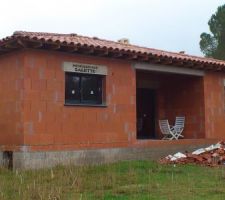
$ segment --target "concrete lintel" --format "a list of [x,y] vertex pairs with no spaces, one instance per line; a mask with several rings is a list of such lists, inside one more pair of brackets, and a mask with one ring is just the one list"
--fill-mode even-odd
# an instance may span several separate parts
[[132,65],[135,69],[142,70],[150,71],[161,72],[167,73],[182,74],[187,75],[200,76],[204,76],[205,74],[206,73],[202,70],[192,69],[180,67],[172,66],[163,65],[155,64],[137,63],[133,63]]

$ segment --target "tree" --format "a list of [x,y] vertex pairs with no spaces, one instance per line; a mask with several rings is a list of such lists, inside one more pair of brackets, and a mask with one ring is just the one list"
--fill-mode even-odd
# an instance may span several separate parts
[[217,12],[214,14],[212,16],[208,23],[210,30],[212,34],[205,33],[205,32],[200,35],[201,40],[200,41],[200,48],[203,53],[206,57],[210,57],[218,59],[225,60],[225,4],[222,6],[218,7]]

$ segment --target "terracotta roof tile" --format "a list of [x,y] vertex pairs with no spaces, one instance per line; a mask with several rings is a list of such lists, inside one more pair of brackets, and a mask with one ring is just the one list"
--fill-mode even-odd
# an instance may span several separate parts
[[125,44],[113,41],[106,40],[95,37],[91,37],[81,36],[73,33],[69,34],[48,33],[36,32],[32,32],[16,31],[13,35],[0,40],[0,47],[6,43],[13,40],[18,39],[24,39],[37,41],[57,43],[67,45],[83,46],[92,48],[96,48],[105,49],[121,52],[125,52],[134,54],[138,54],[149,55],[161,58],[168,58],[183,61],[198,62],[203,64],[214,65],[218,66],[225,67],[225,62],[223,61],[210,58],[206,58],[179,53],[170,52],[156,49],[137,46],[138,45]]

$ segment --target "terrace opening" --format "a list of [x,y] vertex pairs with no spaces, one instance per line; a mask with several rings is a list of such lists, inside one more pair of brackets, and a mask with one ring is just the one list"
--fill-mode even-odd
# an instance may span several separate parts
[[137,132],[136,139],[160,139],[163,137],[159,129],[158,120],[161,119],[168,119],[170,124],[173,126],[176,116],[185,116],[185,120],[184,139],[196,139],[205,138],[205,129],[204,96],[203,78],[200,76],[159,72],[155,72],[143,70],[136,70],[136,102]]

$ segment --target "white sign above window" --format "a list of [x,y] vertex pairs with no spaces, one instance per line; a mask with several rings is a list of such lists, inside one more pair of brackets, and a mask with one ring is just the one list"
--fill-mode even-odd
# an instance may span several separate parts
[[106,66],[90,64],[78,63],[68,62],[64,62],[63,65],[63,70],[66,72],[72,72],[79,73],[92,74],[107,75],[107,68]]

